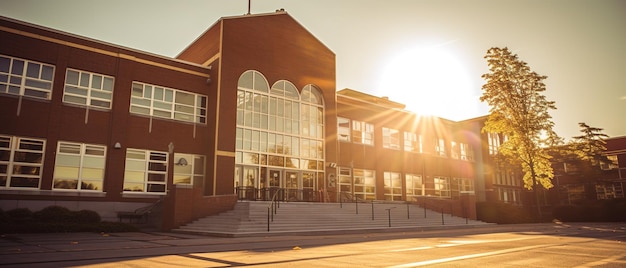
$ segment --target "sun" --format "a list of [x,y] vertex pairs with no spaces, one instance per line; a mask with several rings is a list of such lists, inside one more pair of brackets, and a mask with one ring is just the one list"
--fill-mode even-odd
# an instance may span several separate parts
[[406,109],[423,115],[432,115],[454,120],[468,119],[468,114],[473,113],[471,106],[475,100],[473,101],[471,80],[465,66],[449,51],[440,47],[432,48],[416,48],[400,53],[387,64],[380,81],[379,90],[391,99],[407,105]]

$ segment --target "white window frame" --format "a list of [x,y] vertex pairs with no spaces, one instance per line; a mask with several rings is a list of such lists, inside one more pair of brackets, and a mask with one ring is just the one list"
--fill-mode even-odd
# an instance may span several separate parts
[[[426,190],[423,178],[421,175],[411,174],[406,174],[405,177],[406,193],[407,199],[411,196],[424,196]],[[419,188],[413,187],[416,185],[416,181],[420,184]]]
[[[0,54],[0,93],[29,97],[40,99],[50,100],[52,94],[55,69],[54,65],[38,62]],[[20,67],[16,64],[20,61],[23,65]],[[8,61],[8,69],[3,68]]]
[[[206,169],[205,165],[206,161],[206,156],[202,155],[187,154],[181,153],[174,153],[174,166],[173,183],[180,185],[187,185],[189,186],[198,185],[204,181]],[[188,177],[189,182],[183,182],[180,180],[187,180]]]
[[440,138],[438,138],[436,139],[435,148],[435,152],[436,152],[438,156],[444,157],[448,157],[447,156],[445,145],[445,140]]
[[[63,101],[65,103],[99,109],[111,109],[112,105],[114,84],[115,82],[114,77],[92,72],[68,68],[66,71]],[[77,76],[75,85],[69,78],[71,73],[76,73]]]
[[450,178],[444,177],[435,177],[433,181],[434,183],[434,188],[436,196],[445,197],[449,198],[451,195]]
[[[22,137],[4,135],[0,135],[0,178],[5,178],[4,184],[0,185],[0,189],[40,189],[43,170],[43,166],[45,154],[46,140],[42,139]],[[37,179],[38,183],[33,187],[12,185],[14,180],[21,178],[28,180]],[[40,156],[30,160],[22,161],[18,159],[21,155],[37,156],[39,153]],[[41,148],[41,150],[36,150],[28,147],[29,143]],[[23,168],[29,172],[18,173]]]
[[374,125],[370,123],[355,120],[351,120],[351,125],[352,129],[351,134],[352,138],[352,142],[364,144],[369,145],[374,145]]
[[400,148],[400,132],[399,130],[385,127],[382,128],[383,136],[383,146],[384,148],[393,149],[399,150]]
[[[136,81],[132,81],[131,94],[130,113],[135,114],[145,115],[153,117],[169,119],[186,122],[201,124],[207,124],[207,104],[208,98],[207,96],[186,91],[159,86]],[[182,94],[190,95],[193,99],[193,104],[183,103]]]
[[337,125],[338,123],[337,130],[337,135],[338,135],[337,139],[340,141],[350,142],[351,140],[351,120],[347,118],[341,117],[337,117]]
[[[91,191],[102,192],[103,188],[106,168],[106,157],[107,149],[105,145],[78,143],[75,142],[59,141],[57,145],[57,153],[55,161],[55,170],[53,178],[53,189],[56,190],[83,191]],[[60,175],[58,171],[64,167],[73,168],[77,168],[77,172],[76,176],[69,177]],[[58,183],[65,180],[75,180],[76,182],[75,188],[69,188],[57,187]],[[65,155],[77,157],[78,162],[74,165],[67,163],[62,163],[60,157]],[[89,169],[101,169],[101,173],[99,178],[87,178],[85,173],[89,171]],[[91,182],[97,182],[100,186],[99,188],[91,189],[87,188],[83,189],[83,184],[87,185]],[[98,167],[94,166],[94,162],[89,159],[98,160],[103,164]],[[71,146],[78,150],[78,152],[73,153],[68,150]]]
[[[128,148],[126,154],[126,161],[125,170],[123,191],[127,193],[166,194],[167,192],[167,183],[168,179],[167,175],[168,171],[168,164],[169,154],[166,152],[137,149]],[[143,173],[143,177],[142,181],[129,181],[130,173]],[[127,184],[133,184],[137,185],[140,184],[143,188],[135,190],[127,188]],[[152,186],[157,187],[163,187],[162,191],[151,191]],[[163,181],[151,180],[151,176],[159,177],[163,177]],[[128,157],[132,154],[138,156],[143,154],[143,159]],[[143,167],[137,168],[134,166],[139,166],[140,163],[143,163]],[[163,167],[160,171],[158,167]]]
[[384,192],[385,200],[392,201],[402,201],[402,180],[401,173],[395,172],[384,172]]

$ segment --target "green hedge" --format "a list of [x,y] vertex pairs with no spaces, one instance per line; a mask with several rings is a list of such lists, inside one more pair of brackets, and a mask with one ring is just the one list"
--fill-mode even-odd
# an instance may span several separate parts
[[25,208],[19,208],[6,211],[0,210],[0,233],[40,233],[63,232],[127,232],[138,231],[137,227],[126,223],[112,222],[102,222],[98,213],[90,210],[71,211],[64,207],[56,206],[49,206],[39,211],[33,212]]

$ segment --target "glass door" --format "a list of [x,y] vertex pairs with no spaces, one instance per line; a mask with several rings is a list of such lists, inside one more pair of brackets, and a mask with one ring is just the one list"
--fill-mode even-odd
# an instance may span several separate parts
[[285,181],[284,186],[287,196],[287,200],[291,201],[295,201],[302,200],[300,181],[299,172],[295,171],[285,171]]
[[[269,181],[268,188],[266,191],[267,193],[266,200],[271,200],[275,196],[281,187],[282,175],[282,171],[280,170],[275,169],[271,169],[269,170],[268,179]],[[283,197],[282,193],[278,193],[279,194],[278,199],[282,201]]]

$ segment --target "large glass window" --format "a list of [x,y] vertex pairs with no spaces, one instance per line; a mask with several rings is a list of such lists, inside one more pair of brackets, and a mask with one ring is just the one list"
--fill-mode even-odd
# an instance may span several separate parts
[[86,191],[103,191],[103,185],[106,157],[106,146],[101,145],[67,142],[59,142],[57,148],[57,152],[55,164],[53,183],[53,189],[79,190]]
[[362,200],[375,200],[376,196],[375,171],[373,170],[357,169],[353,169],[354,177],[354,196]]
[[352,141],[356,143],[360,143],[370,145],[374,145],[374,125],[369,123],[353,120],[352,121]]
[[45,144],[45,140],[11,136],[0,135],[0,187],[19,188],[28,188],[39,189],[42,173]]
[[438,138],[435,142],[435,152],[440,156],[447,156],[446,150],[445,141],[444,139]]
[[383,146],[384,148],[395,149],[400,149],[400,141],[399,132],[397,129],[393,129],[384,127],[382,128],[383,134]]
[[384,172],[384,190],[385,200],[390,200],[397,201],[402,200],[402,186],[401,177],[400,173],[392,172]]
[[204,181],[205,167],[205,156],[189,154],[175,153],[174,156],[174,174],[173,183],[183,185],[200,185]]
[[404,150],[408,152],[413,152],[422,153],[422,136],[415,133],[408,132],[404,132]]
[[6,93],[16,95],[50,100],[51,96],[54,72],[54,67],[53,65],[2,55],[0,55],[0,93]]
[[456,159],[460,159],[460,148],[458,143],[454,141],[451,141],[450,153],[451,157],[452,158]]
[[493,133],[489,132],[488,135],[488,145],[489,153],[490,155],[494,155],[498,153],[499,148],[501,144],[500,139],[500,135],[497,133]]
[[424,196],[425,194],[425,185],[422,179],[421,175],[410,174],[406,174],[405,176],[406,190],[407,200],[411,196]]
[[64,89],[63,102],[84,106],[109,109],[111,108],[113,92],[114,78],[110,76],[108,76],[79,70],[67,69],[66,74],[65,85]]
[[131,99],[130,112],[132,113],[182,121],[206,124],[207,102],[207,96],[169,88],[137,82],[133,82]]
[[[305,185],[316,185],[315,181],[309,182],[313,178],[323,178],[324,168],[324,104],[321,91],[313,85],[306,85],[300,93],[294,84],[285,80],[279,80],[270,87],[268,82],[260,72],[250,70],[243,73],[239,78],[237,92],[236,145],[235,162],[244,173],[246,169],[255,170],[263,170],[270,167],[277,174],[289,173],[290,177],[280,175],[281,185],[288,185],[286,180],[295,175],[298,182],[298,187],[309,187]],[[235,181],[235,185],[251,186],[243,182]],[[246,178],[251,173],[246,173],[236,179]],[[292,170],[307,170],[307,172],[292,172]],[[267,176],[263,172],[257,176]],[[260,182],[267,178],[259,178]]]
[[135,149],[128,149],[127,148],[123,189],[126,192],[135,192],[166,194],[167,174],[167,168],[168,154],[165,152],[151,151]]
[[464,160],[473,161],[474,159],[474,154],[472,148],[469,144],[465,143],[461,143],[459,144],[460,152],[460,159]]
[[337,118],[338,126],[337,130],[338,140],[341,141],[345,141],[350,142],[351,138],[350,140],[351,134],[350,119],[339,117]]
[[435,177],[434,180],[434,186],[435,194],[436,196],[445,197],[450,197],[450,179],[445,177]]

